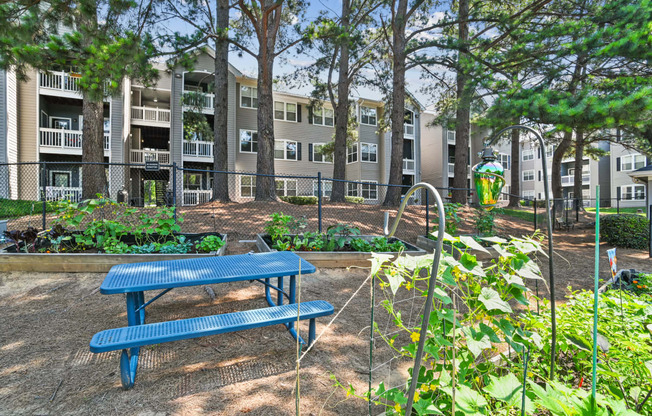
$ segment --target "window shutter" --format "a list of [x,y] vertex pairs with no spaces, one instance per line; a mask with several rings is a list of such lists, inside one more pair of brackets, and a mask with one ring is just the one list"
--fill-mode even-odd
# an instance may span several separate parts
[[297,144],[297,160],[302,160],[302,144],[303,143],[299,142]]
[[511,170],[511,155],[508,155],[508,169]]
[[310,147],[308,149],[309,155],[308,154],[309,159],[307,160],[312,161],[313,161],[313,144],[310,143],[308,146]]
[[542,172],[540,169],[538,172],[538,181],[541,181],[542,179]]
[[542,154],[541,149],[539,146],[538,151],[538,159],[541,159]]
[[308,109],[308,122],[309,124],[313,124],[313,111],[312,106],[309,106]]
[[617,192],[617,198],[620,199],[621,197],[621,187],[619,186],[616,188]]
[[[616,171],[620,171],[621,169],[621,159],[622,158],[618,157],[616,159]],[[620,188],[618,188],[618,189],[620,193]]]
[[302,122],[302,107],[299,103],[297,106],[297,122]]

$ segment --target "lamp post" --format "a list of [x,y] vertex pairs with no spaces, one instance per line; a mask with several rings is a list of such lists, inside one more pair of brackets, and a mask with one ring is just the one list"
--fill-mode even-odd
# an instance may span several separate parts
[[[533,133],[537,139],[543,152],[546,148],[542,136],[535,130],[525,125],[513,125],[500,130],[492,139],[487,142],[482,153],[482,161],[472,168],[475,185],[478,195],[480,205],[486,209],[492,209],[497,202],[501,191],[505,183],[504,174],[504,168],[496,160],[492,146],[505,131],[516,129],[521,129]],[[553,258],[553,233],[552,218],[550,208],[550,198],[547,167],[547,163],[544,157],[542,164],[547,217],[549,273],[551,304],[551,349],[550,378],[553,379],[556,357],[556,304]]]

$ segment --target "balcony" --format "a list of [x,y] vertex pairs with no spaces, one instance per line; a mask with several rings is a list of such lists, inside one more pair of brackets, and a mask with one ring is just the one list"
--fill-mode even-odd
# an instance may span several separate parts
[[[561,180],[562,186],[573,186],[574,184],[574,175],[566,175],[561,177]],[[590,174],[583,174],[582,177],[582,185],[586,184],[588,185],[590,181]]]
[[190,142],[186,141],[183,142],[183,160],[199,162],[209,162],[213,160],[213,142],[209,142],[200,140],[194,140]]
[[80,99],[81,93],[79,82],[80,77],[74,74],[60,71],[48,72],[50,73],[42,72],[39,73],[39,85],[43,93],[60,96],[63,95],[69,96]]
[[71,187],[49,186],[45,186],[45,200],[48,201],[69,200],[73,202],[77,202],[81,201],[82,197],[82,187]]
[[411,159],[403,159],[403,173],[406,174],[414,174],[415,170],[415,160]]
[[203,113],[214,113],[214,100],[215,96],[211,93],[203,93],[199,94],[194,91],[184,91],[184,108],[200,107]]
[[149,126],[169,127],[170,123],[170,109],[162,109],[150,107],[133,106],[131,110],[131,118],[133,124]]
[[[82,131],[76,130],[71,130],[47,128],[40,128],[40,143],[39,150],[44,153],[59,154],[66,154],[81,155],[82,149]],[[110,143],[110,132],[104,132],[104,152],[107,156],[108,154]]]
[[212,194],[212,190],[192,190],[184,189],[183,194],[183,205],[188,206],[197,205],[209,202],[211,198]]
[[146,162],[157,161],[161,164],[170,164],[170,154],[169,150],[159,149],[131,149],[130,154],[130,163],[136,163],[143,164]]

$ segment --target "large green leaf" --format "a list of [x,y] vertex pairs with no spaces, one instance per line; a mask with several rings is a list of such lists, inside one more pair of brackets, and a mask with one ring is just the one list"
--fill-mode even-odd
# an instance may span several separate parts
[[[522,385],[513,373],[509,373],[502,377],[496,377],[492,375],[489,375],[491,382],[484,390],[486,392],[492,397],[498,400],[506,403],[510,406],[519,408],[520,409],[522,405]],[[535,410],[534,406],[530,399],[526,396],[525,406],[526,414],[532,414]]]
[[404,279],[401,273],[391,270],[385,270],[385,274],[389,282],[391,291],[395,295],[398,290],[400,286],[400,284],[404,282]]
[[481,245],[473,238],[468,236],[460,236],[460,241],[468,247],[472,249],[472,250],[481,251],[486,253],[490,252],[487,250]]
[[466,326],[468,327],[463,327],[462,331],[465,335],[467,348],[476,358],[481,355],[484,350],[492,347],[491,341],[489,336],[481,332],[476,332],[473,328]]
[[500,298],[500,295],[494,290],[487,287],[483,287],[479,296],[477,299],[483,303],[487,310],[499,310],[506,313],[512,313],[512,309],[507,302]]
[[485,398],[480,394],[465,385],[458,385],[456,389],[455,400],[456,406],[456,410],[466,415],[485,415],[484,409],[488,404]]

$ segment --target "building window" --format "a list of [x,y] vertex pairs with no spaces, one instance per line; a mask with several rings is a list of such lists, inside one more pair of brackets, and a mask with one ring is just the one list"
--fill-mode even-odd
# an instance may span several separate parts
[[313,161],[319,163],[333,163],[333,154],[322,154],[322,147],[326,143],[314,143],[312,146],[313,153],[312,158]]
[[258,108],[258,99],[257,88],[241,85],[240,98],[241,98],[240,103],[240,107],[251,108]]
[[240,188],[240,196],[246,198],[250,198],[255,196],[256,180],[256,176],[241,176],[240,179],[241,183]]
[[281,120],[295,122],[297,121],[297,105],[294,103],[287,103],[278,101],[274,101],[274,118],[277,120]]
[[334,126],[334,112],[332,109],[322,108],[317,109],[313,107],[313,124],[317,125],[330,126]]
[[629,185],[620,187],[621,191],[620,193],[623,200],[645,200],[645,185]]
[[[323,179],[321,184],[322,188],[322,196],[325,197],[330,197],[332,193],[332,181],[323,181]],[[313,180],[313,196],[318,196],[318,185],[317,180]]]
[[70,187],[71,177],[72,172],[68,171],[50,171],[50,182],[51,186],[57,187],[61,187],[65,188]]
[[361,143],[361,160],[365,162],[377,162],[377,144]]
[[447,130],[447,140],[449,144],[455,144],[456,142],[456,131],[452,130]]
[[534,158],[534,151],[531,149],[527,149],[522,151],[522,160],[525,161],[533,160]]
[[377,123],[377,115],[376,108],[362,106],[360,107],[361,115],[361,122],[362,124],[371,125],[375,126]]
[[525,190],[523,191],[522,192],[522,198],[526,200],[534,200],[535,192],[534,190]]
[[358,196],[358,184],[356,183],[347,183],[347,196],[356,197]]
[[240,153],[256,153],[258,145],[258,136],[256,131],[248,130],[240,130]]
[[274,155],[275,159],[288,160],[297,160],[297,141],[280,140],[276,140],[274,144]]
[[358,161],[358,145],[359,144],[355,143],[354,144],[348,147],[347,150],[347,163],[353,163]]
[[525,182],[528,181],[534,181],[535,177],[535,171],[533,170],[527,170],[523,172],[522,180]]
[[361,185],[361,195],[364,199],[377,200],[378,198],[377,185],[375,181],[370,181],[368,182],[363,182]]
[[621,171],[629,171],[639,169],[645,166],[646,158],[644,155],[637,154],[635,155],[629,155],[621,157]]
[[548,145],[546,148],[546,157],[548,158],[552,158],[554,153],[554,145]]
[[404,130],[404,134],[407,136],[414,136],[414,114],[411,110],[406,110],[405,113]]
[[510,155],[502,153],[501,152],[499,158],[501,165],[505,168],[503,169],[510,170],[511,168],[511,159]]
[[509,195],[511,191],[511,187],[510,185],[506,185],[503,189],[499,197],[499,200],[502,201],[509,201]]
[[293,179],[278,179],[275,181],[276,187],[276,196],[297,196],[297,180]]

